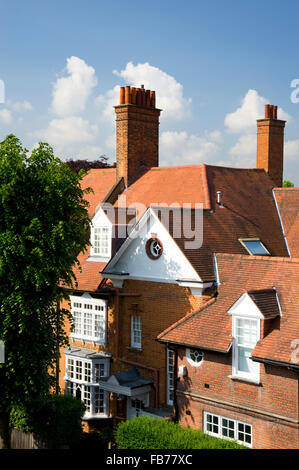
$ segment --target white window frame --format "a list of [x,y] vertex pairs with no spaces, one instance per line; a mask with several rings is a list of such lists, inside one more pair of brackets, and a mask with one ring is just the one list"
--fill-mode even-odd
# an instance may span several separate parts
[[[83,419],[87,419],[99,417],[104,418],[109,417],[109,393],[99,388],[98,379],[100,378],[109,376],[109,372],[110,366],[109,359],[87,359],[80,356],[76,356],[69,354],[65,354],[65,394],[71,394],[76,397],[77,390],[79,389],[81,393],[81,399],[83,403],[86,398],[86,394],[89,394],[90,404],[90,410],[85,412]],[[103,392],[103,412],[95,412],[96,404],[96,396],[97,392]],[[96,365],[100,366],[103,365],[103,374],[99,377],[96,376]],[[90,375],[86,381],[85,371],[90,369]],[[70,362],[70,361],[73,361],[73,369]],[[75,377],[81,374],[81,378]],[[72,388],[72,393],[68,390]],[[81,368],[79,365],[81,362]],[[80,373],[80,368],[82,372]]]
[[173,351],[168,348],[167,349],[167,400],[167,404],[171,406],[172,404],[173,406],[173,401],[172,397],[174,392],[174,386],[175,366],[175,355],[174,351]]
[[[70,334],[71,338],[106,346],[106,339],[107,333],[106,329],[107,311],[107,301],[103,299],[95,299],[87,295],[81,296],[70,296],[71,304],[71,311],[75,327],[75,330]],[[85,334],[88,324],[90,324],[91,330],[91,334]],[[97,334],[97,328],[101,329],[102,334]],[[75,331],[77,327],[80,331]]]
[[[111,227],[108,225],[99,225],[97,224],[93,225],[92,223],[91,228],[91,241],[90,254],[92,257],[107,258],[111,258],[111,238],[112,234],[111,231]],[[103,229],[107,230],[107,236],[108,246],[107,250],[100,250],[98,251],[95,246],[95,240],[96,230],[103,230]]]
[[[204,423],[204,431],[205,433],[218,438],[229,440],[235,440],[239,444],[252,448],[253,435],[252,434],[252,425],[248,423],[234,419],[204,411],[203,413]],[[228,429],[228,427],[224,425],[223,420],[229,421],[233,423],[233,427],[234,437],[229,437],[224,435],[224,429]],[[214,427],[218,426],[218,432],[210,431],[208,429],[208,420],[207,418],[209,414],[213,419],[218,420],[217,425],[215,422]],[[239,432],[245,435],[250,435],[251,441],[250,443],[238,439]],[[245,426],[250,427],[250,433],[245,431]],[[242,425],[243,427],[243,431],[239,430]]]
[[[142,347],[142,320],[141,316],[131,316],[131,347],[137,349],[141,349]],[[137,332],[140,337],[140,341],[136,341],[135,338],[136,337],[135,332]],[[137,324],[136,322],[137,319]],[[138,328],[135,327],[137,326]]]
[[[268,250],[259,238],[239,238],[239,241],[249,254],[253,256],[270,256],[270,252]],[[259,242],[261,246],[265,251],[265,253],[257,255],[252,252],[249,247],[246,246],[246,242]]]
[[254,349],[255,345],[260,339],[260,319],[253,317],[247,316],[233,315],[232,319],[233,321],[233,338],[234,336],[233,345],[233,349],[232,374],[234,377],[238,377],[254,381],[255,382],[259,382],[260,376],[260,367],[259,363],[254,362],[250,359],[248,360],[252,361],[253,366],[254,370],[251,372],[240,371],[238,367],[239,351],[239,347],[237,343],[237,339],[238,335],[237,330],[238,320],[245,321],[247,320],[256,322],[256,330],[257,336],[255,344],[252,346],[252,350]]
[[[203,362],[204,358],[204,352],[201,350],[197,348],[186,348],[186,355],[187,359],[190,364],[191,365],[195,367],[199,367]],[[198,362],[194,361],[191,356],[193,350],[196,350],[201,353],[202,356],[200,361]]]

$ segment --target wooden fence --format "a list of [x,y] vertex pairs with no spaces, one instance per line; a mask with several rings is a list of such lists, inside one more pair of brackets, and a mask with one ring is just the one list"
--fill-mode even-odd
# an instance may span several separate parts
[[[11,437],[11,448],[14,449],[35,449],[46,448],[45,444],[42,443],[37,441],[33,434],[27,434],[15,428],[12,430]],[[0,437],[0,450],[2,447],[2,441]]]

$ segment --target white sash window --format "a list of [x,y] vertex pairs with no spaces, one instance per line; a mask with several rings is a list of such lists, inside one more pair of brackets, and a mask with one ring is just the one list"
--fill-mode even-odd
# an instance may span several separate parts
[[71,296],[71,310],[74,328],[71,337],[78,340],[89,341],[99,344],[105,345],[106,341],[106,325],[107,305],[107,301],[102,299],[94,299],[92,298]]

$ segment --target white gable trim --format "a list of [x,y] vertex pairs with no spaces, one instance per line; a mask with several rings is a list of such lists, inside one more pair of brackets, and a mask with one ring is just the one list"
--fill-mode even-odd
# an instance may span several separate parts
[[[108,278],[116,281],[118,287],[121,287],[124,280],[129,279],[176,284],[190,287],[203,289],[204,285],[200,277],[192,265],[174,239],[152,209],[148,208],[146,212],[136,224],[116,254],[106,266],[102,274],[103,278]],[[161,230],[175,245],[182,255],[189,272],[188,277],[179,279],[180,275],[179,273],[176,279],[175,276],[169,279],[148,275],[150,276],[138,275],[137,277],[128,272],[122,271],[113,273],[113,267],[114,268],[133,242],[139,235],[146,222],[151,218],[157,223]],[[155,263],[160,262],[156,260]]]
[[[105,224],[107,224],[107,226],[111,226],[112,224],[106,213],[104,211],[102,207],[100,206],[97,210],[94,216],[91,221],[91,222],[93,226],[97,225],[97,221],[103,217],[105,221]],[[101,225],[103,225],[102,222]]]
[[236,316],[255,318],[260,319],[264,319],[263,315],[255,303],[248,294],[247,292],[244,292],[236,302],[230,308],[227,313]]
[[103,278],[110,278],[109,276],[105,275],[105,271],[108,273],[109,269],[113,268],[118,261],[131,243],[133,239],[137,238],[139,232],[149,218],[151,209],[148,209],[143,215],[141,218],[135,225],[126,239],[117,252],[109,262],[102,273]]

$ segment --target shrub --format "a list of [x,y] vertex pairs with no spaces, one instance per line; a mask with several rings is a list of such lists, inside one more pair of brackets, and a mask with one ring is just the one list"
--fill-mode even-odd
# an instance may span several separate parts
[[72,446],[79,442],[82,432],[81,421],[85,408],[82,402],[69,395],[49,395],[46,399],[38,400],[31,403],[30,408],[25,406],[12,409],[10,425],[23,431],[32,433],[36,436],[38,440],[46,442],[51,447]]
[[184,428],[172,422],[164,420],[141,416],[121,423],[116,427],[115,436],[116,444],[118,449],[219,449],[246,448],[233,441],[215,438],[201,431],[188,428]]

